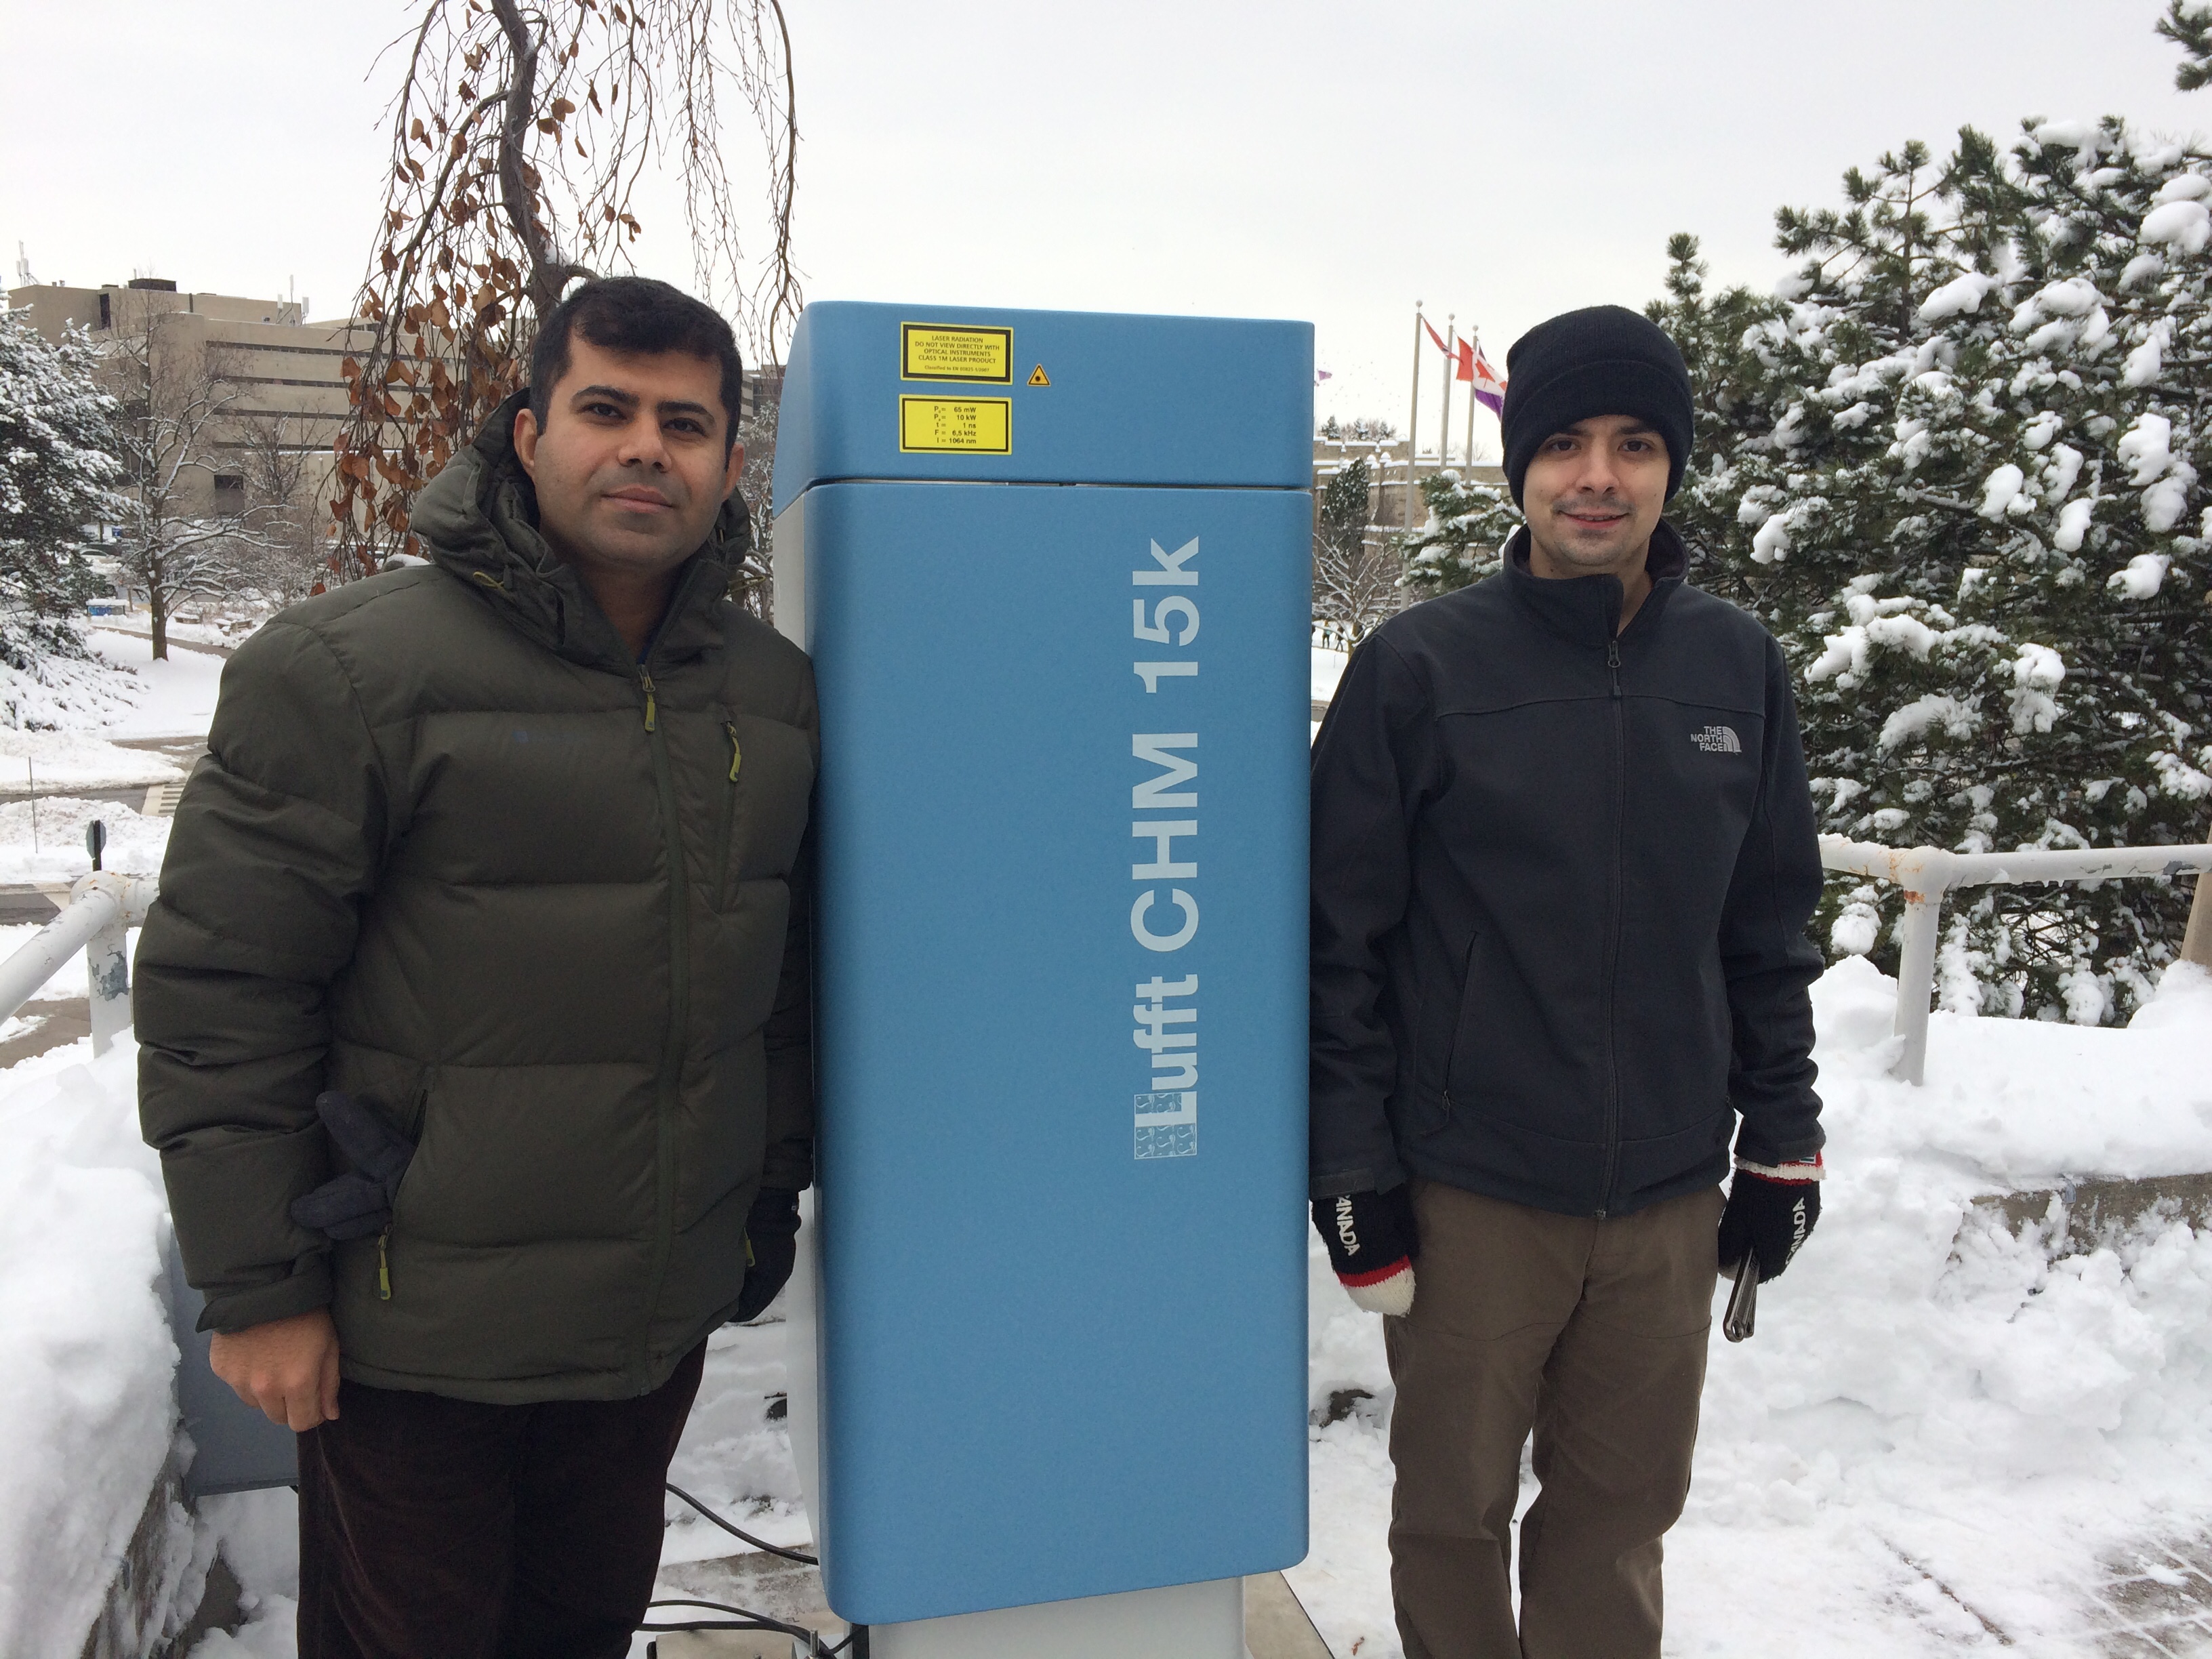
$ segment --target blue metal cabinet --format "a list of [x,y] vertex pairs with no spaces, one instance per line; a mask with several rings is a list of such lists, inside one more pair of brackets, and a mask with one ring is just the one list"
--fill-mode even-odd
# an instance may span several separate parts
[[817,801],[817,1044],[820,1117],[814,1330],[818,1457],[809,1492],[832,1607],[871,1626],[1222,1578],[1290,1565],[1305,1553],[1304,1202],[1310,328],[1298,324],[821,304],[802,317],[786,378],[775,482],[777,619],[815,658],[824,744]]

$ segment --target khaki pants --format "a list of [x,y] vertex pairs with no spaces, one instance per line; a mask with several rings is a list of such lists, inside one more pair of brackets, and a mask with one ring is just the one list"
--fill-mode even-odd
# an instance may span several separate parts
[[[1553,1214],[1417,1178],[1412,1194],[1419,1231],[1416,1299],[1407,1316],[1386,1320],[1388,1356],[1396,1390],[1390,1443],[1396,1478],[1390,1536],[1394,1603],[1407,1659],[1656,1659],[1661,1650],[1662,1536],[1680,1515],[1688,1489],[1717,1271],[1717,1187],[1606,1221]],[[1532,1429],[1540,1495],[1522,1523],[1522,1611],[1517,1633],[1508,1577],[1521,1449]]]

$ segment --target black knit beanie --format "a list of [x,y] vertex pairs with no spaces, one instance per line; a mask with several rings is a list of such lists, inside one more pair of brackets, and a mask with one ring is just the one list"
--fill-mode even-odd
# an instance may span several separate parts
[[1532,328],[1510,349],[1507,362],[1508,386],[1501,417],[1506,474],[1513,500],[1520,505],[1526,471],[1545,440],[1585,418],[1610,415],[1631,416],[1647,422],[1666,441],[1669,463],[1668,495],[1671,500],[1683,477],[1692,441],[1694,414],[1689,377],[1683,357],[1670,337],[1646,318],[1623,307],[1601,306],[1564,313]]

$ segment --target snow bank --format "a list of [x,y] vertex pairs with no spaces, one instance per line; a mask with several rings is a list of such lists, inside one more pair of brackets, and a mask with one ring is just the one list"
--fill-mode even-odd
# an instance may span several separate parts
[[105,823],[108,834],[102,864],[108,870],[150,874],[160,872],[172,819],[142,814],[126,804],[64,796],[0,803],[0,883],[71,882],[90,871],[84,838],[87,825],[96,820]]
[[[1814,991],[1830,1169],[1820,1229],[1800,1261],[1761,1297],[1757,1336],[1739,1346],[1714,1340],[1693,1492],[1668,1547],[1668,1652],[1764,1659],[1784,1632],[1799,1659],[1948,1654],[1986,1645],[2091,1655],[2098,1576],[2167,1540],[2197,1537],[2212,1490],[2212,1234],[2158,1215],[2087,1254],[2051,1258],[2063,1215],[2017,1238],[1975,1197],[2087,1178],[2212,1171],[2212,1076],[2202,1057],[2212,1020],[2212,974],[2178,966],[2126,1030],[1934,1014],[1924,1088],[1890,1079],[1894,984],[1856,957],[1832,969]],[[1316,1243],[1312,1254],[1312,1381],[1316,1405],[1354,1388],[1376,1396],[1313,1439],[1314,1553],[1289,1576],[1335,1652],[1393,1659],[1401,1653],[1389,1611],[1386,1547],[1390,1480],[1384,1428],[1390,1392],[1378,1320],[1356,1311],[1334,1286]]]
[[40,1056],[0,1077],[0,1423],[7,1426],[8,1450],[0,1460],[0,1654],[76,1654],[97,1615],[169,1452],[175,1420],[169,1385],[176,1355],[160,1295],[160,1244],[167,1217],[156,1159],[139,1138],[135,1101],[136,1049],[126,1039],[94,1061],[86,1042]]
[[15,791],[34,789],[41,795],[57,790],[130,787],[182,780],[184,769],[161,754],[121,747],[88,732],[70,730],[34,731],[0,726],[0,788]]
[[97,656],[92,660],[53,657],[43,658],[27,670],[0,662],[0,725],[11,728],[89,729],[121,716],[130,705],[131,689],[129,681]]

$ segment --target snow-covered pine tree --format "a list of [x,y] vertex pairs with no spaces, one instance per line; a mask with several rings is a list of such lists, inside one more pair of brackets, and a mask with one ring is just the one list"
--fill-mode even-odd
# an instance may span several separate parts
[[2176,88],[2185,91],[2198,89],[2212,82],[2212,5],[2185,3],[2185,0],[2170,0],[2167,13],[2154,26],[2155,32],[2182,47],[2183,61],[2176,69]]
[[1468,585],[1499,569],[1502,547],[1523,521],[1506,488],[1463,478],[1456,470],[1445,469],[1420,480],[1428,521],[1404,544],[1405,586],[1416,599],[1431,598]]
[[[1844,209],[1778,214],[1778,245],[1803,261],[1773,300],[1737,290],[1707,297],[1693,240],[1675,239],[1668,298],[1650,308],[1689,355],[1700,398],[1700,459],[1669,513],[1707,555],[1693,578],[1760,615],[1792,658],[1824,828],[1867,839],[1971,849],[2201,842],[2212,802],[2212,732],[2202,677],[2212,630],[2201,468],[2212,465],[2212,424],[2197,413],[2212,386],[2212,167],[2203,153],[2148,138],[2112,118],[2098,125],[2031,120],[2010,155],[1969,128],[1940,167],[1916,143],[1845,176]],[[1939,958],[1944,1006],[2098,1023],[2130,1012],[2181,938],[2187,893],[2163,882],[1995,888],[1963,895]],[[1893,955],[1894,890],[1832,883],[1817,927],[1834,951]]]
[[112,453],[115,401],[99,388],[92,349],[81,333],[50,343],[21,316],[0,313],[0,661],[23,671],[50,654],[82,657],[88,653],[76,621],[96,583],[87,562],[91,529],[118,516],[120,503],[109,488],[122,469]]

